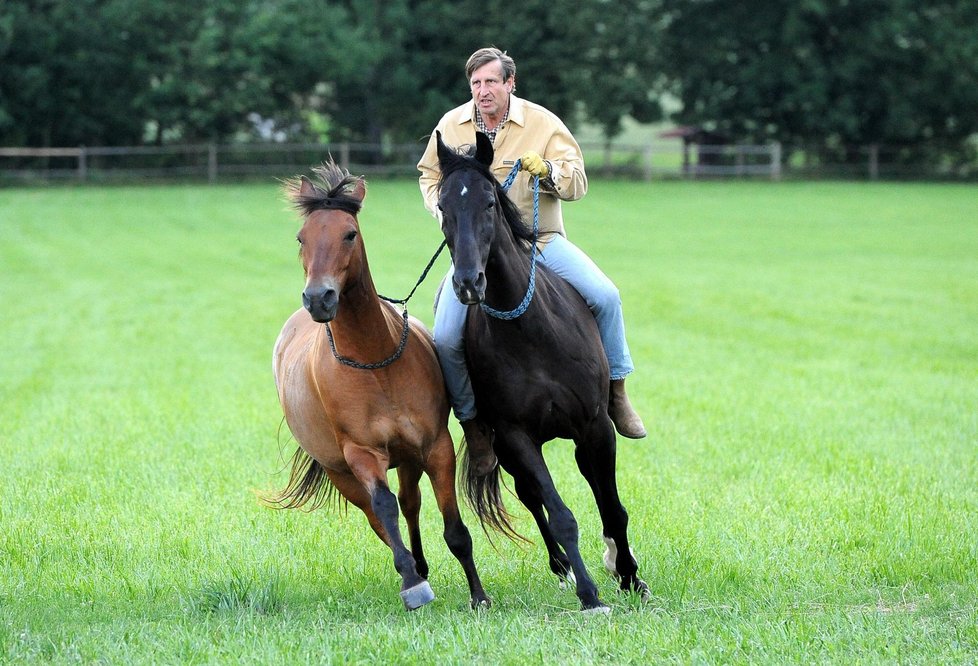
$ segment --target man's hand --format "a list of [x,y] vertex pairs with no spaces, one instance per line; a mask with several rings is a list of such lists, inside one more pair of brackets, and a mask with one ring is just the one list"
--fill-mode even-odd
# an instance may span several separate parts
[[536,151],[527,151],[521,158],[521,169],[526,171],[535,176],[546,178],[551,173],[548,165]]

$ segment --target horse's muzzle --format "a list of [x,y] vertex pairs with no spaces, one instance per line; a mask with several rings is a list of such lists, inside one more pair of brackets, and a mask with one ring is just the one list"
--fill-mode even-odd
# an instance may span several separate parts
[[468,305],[477,304],[483,302],[485,297],[486,281],[484,272],[479,272],[474,278],[466,276],[460,276],[457,272],[453,278],[453,286],[458,300],[463,304]]
[[319,323],[326,323],[334,319],[338,310],[339,298],[337,290],[331,287],[325,287],[311,288],[307,287],[302,294],[302,300],[304,308],[308,311],[313,320]]

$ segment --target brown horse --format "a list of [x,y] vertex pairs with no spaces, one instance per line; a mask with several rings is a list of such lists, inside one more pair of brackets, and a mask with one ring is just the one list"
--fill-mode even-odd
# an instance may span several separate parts
[[[422,473],[428,473],[444,523],[444,537],[453,555],[459,560],[467,578],[473,607],[490,604],[473,563],[471,537],[460,516],[455,489],[455,450],[447,425],[449,409],[443,379],[431,338],[423,324],[379,299],[371,277],[357,216],[366,193],[364,179],[353,177],[330,161],[314,171],[322,182],[315,184],[305,177],[286,183],[286,194],[305,219],[297,237],[306,280],[302,298],[304,306],[287,320],[275,344],[273,365],[278,393],[287,424],[300,445],[293,457],[290,484],[272,502],[281,508],[297,508],[312,500],[312,509],[328,502],[334,489],[364,512],[372,528],[393,552],[395,570],[402,576],[401,599],[409,610],[433,601],[419,528],[421,496],[419,481]],[[387,471],[396,467],[400,486],[397,499],[388,486]],[[398,502],[407,524],[410,548],[405,547],[399,528]]]

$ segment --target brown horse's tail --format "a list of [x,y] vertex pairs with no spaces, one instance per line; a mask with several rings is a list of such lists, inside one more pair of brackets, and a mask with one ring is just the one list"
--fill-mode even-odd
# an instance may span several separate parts
[[491,540],[487,526],[515,542],[531,543],[528,539],[516,531],[512,523],[512,517],[503,504],[501,493],[501,473],[498,464],[488,475],[480,476],[474,473],[470,464],[468,446],[462,448],[460,481],[462,486],[462,493],[470,507],[479,519],[483,530]]
[[277,509],[296,509],[308,505],[307,510],[312,511],[330,503],[335,500],[339,501],[335,488],[329,480],[323,467],[299,446],[292,457],[290,478],[286,487],[279,493],[261,496],[262,501],[267,505]]

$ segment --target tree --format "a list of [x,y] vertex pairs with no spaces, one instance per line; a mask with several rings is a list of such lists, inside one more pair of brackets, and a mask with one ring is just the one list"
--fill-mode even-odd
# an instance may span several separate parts
[[659,99],[666,82],[657,69],[657,35],[660,10],[658,2],[632,0],[621,2],[602,1],[583,4],[573,22],[579,31],[585,25],[593,34],[580,34],[573,40],[578,44],[587,44],[579,52],[581,84],[578,90],[584,116],[601,126],[606,139],[610,140],[620,133],[622,118],[629,116],[641,122],[653,122],[662,119],[662,110]]
[[289,139],[320,138],[327,127],[330,138],[371,143],[421,141],[444,112],[468,98],[462,65],[474,49],[491,44],[508,51],[517,60],[518,93],[553,110],[573,129],[584,120],[600,124],[607,138],[616,136],[626,115],[648,122],[660,118],[659,98],[666,91],[682,101],[678,122],[703,126],[739,140],[818,144],[826,151],[852,144],[883,143],[961,152],[965,139],[978,131],[978,15],[971,0],[588,0],[527,0],[500,8],[475,0],[327,0],[200,0],[191,4],[150,0],[5,0],[0,20],[0,143],[10,145],[86,145],[256,139],[255,118]]
[[549,108],[572,127],[585,119],[600,123],[608,138],[620,133],[622,116],[629,115],[648,122],[660,118],[656,87],[663,85],[654,68],[653,50],[657,0],[594,0],[585,3],[524,0],[497,11],[487,11],[484,1],[466,0],[450,3],[433,0],[417,3],[415,38],[408,51],[417,61],[426,95],[422,107],[427,118],[424,131],[429,131],[441,114],[468,96],[463,73],[464,60],[478,47],[493,45],[508,52],[517,63],[517,93]]
[[806,0],[796,3],[664,0],[664,29],[661,35],[661,67],[684,108],[676,116],[680,122],[701,125],[741,140],[779,140],[793,145],[816,141],[827,147],[851,144],[934,142],[958,146],[978,129],[978,45],[978,17],[970,0]]
[[142,132],[142,120],[139,113],[132,113],[132,100],[138,97],[142,82],[142,72],[131,56],[131,34],[126,23],[117,21],[118,14],[104,11],[109,3],[90,0],[31,2],[7,0],[4,5],[0,42],[0,137],[4,143],[18,145],[118,144],[140,139]]

